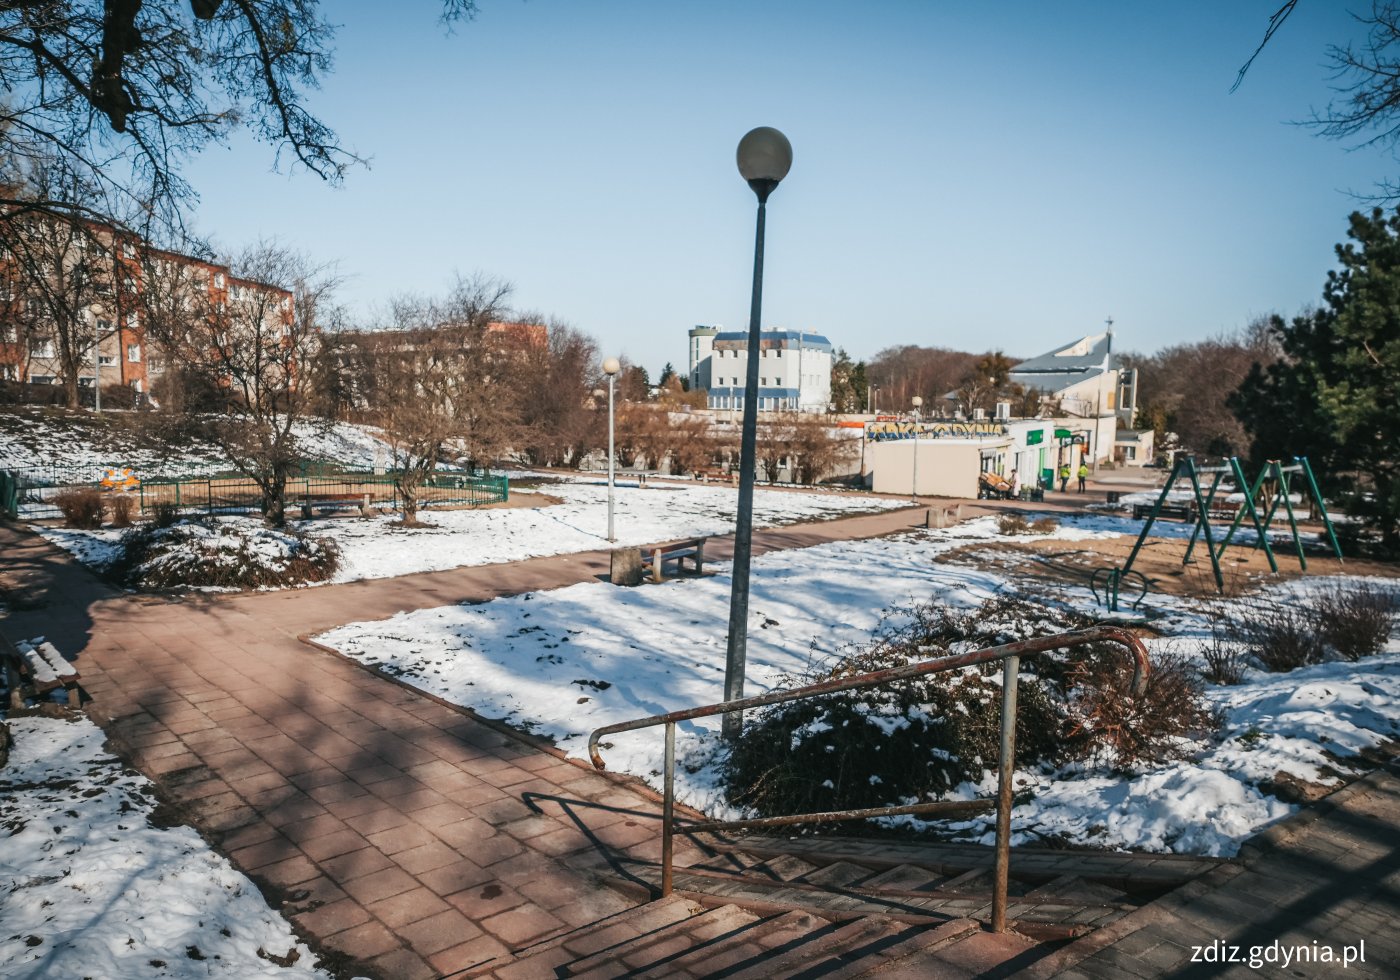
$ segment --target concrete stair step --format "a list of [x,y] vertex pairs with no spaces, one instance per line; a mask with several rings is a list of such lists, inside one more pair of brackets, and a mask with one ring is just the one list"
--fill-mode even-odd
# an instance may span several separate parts
[[818,870],[819,865],[810,863],[798,857],[787,854],[767,859],[751,868],[749,873],[758,873],[770,876],[779,881],[791,881],[801,878],[811,872]]
[[636,906],[572,931],[515,951],[510,959],[491,962],[461,975],[465,977],[489,977],[512,980],[543,976],[555,976],[558,969],[605,950],[611,949],[664,932],[673,926],[709,912],[708,908],[689,899],[674,895]]
[[557,975],[601,980],[637,973],[695,950],[728,942],[733,936],[743,933],[762,920],[760,916],[735,905],[724,905],[703,910],[698,913],[565,964]]
[[[806,911],[790,911],[758,920],[660,960],[655,960],[633,974],[612,973],[611,977],[634,976],[648,980],[670,980],[677,977],[706,977],[721,973],[727,976],[735,967],[749,962],[766,960],[777,950],[808,942],[810,937],[830,932],[839,927],[829,921]],[[588,980],[604,980],[604,975],[600,974]]]
[[929,870],[925,868],[904,864],[889,868],[871,875],[858,886],[865,890],[888,889],[900,891],[914,891],[929,890],[948,880],[947,876]]
[[1040,899],[1071,898],[1108,904],[1137,904],[1129,893],[1099,882],[1086,880],[1078,875],[1068,874],[1060,876],[1045,884],[1024,893],[1026,900]]
[[755,962],[744,965],[738,972],[727,974],[726,980],[784,980],[803,975],[827,975],[832,970],[842,968],[861,961],[876,958],[881,950],[898,945],[922,931],[922,927],[873,916],[853,920],[773,950]]
[[[991,919],[991,890],[969,892],[868,890],[861,886],[834,891],[798,881],[778,882],[741,875],[684,869],[674,873],[674,890],[708,904],[731,903],[762,912],[779,912],[792,909],[806,909],[831,918],[847,919],[882,914],[902,921],[928,924],[958,918]],[[1105,904],[1068,897],[1040,899],[1013,897],[1007,908],[1008,918],[1034,924],[1096,928],[1133,910],[1134,906]],[[650,865],[634,865],[629,870],[632,875],[659,888],[660,869]]]
[[[905,865],[919,866],[948,876],[995,865],[994,848],[982,845],[883,840],[853,837],[777,837],[754,835],[707,845],[717,851],[743,850],[749,856],[760,858],[789,854],[819,865],[847,861],[879,870]],[[1039,885],[1067,873],[1117,886],[1127,884],[1126,890],[1169,887],[1187,882],[1229,861],[1222,859],[1186,855],[1133,853],[1017,847],[1012,850],[1012,875]]]
[[842,889],[850,887],[872,877],[872,868],[846,861],[838,861],[819,868],[802,876],[798,881],[830,889]]
[[911,935],[890,944],[868,951],[866,955],[822,974],[823,980],[847,980],[881,974],[897,964],[916,969],[915,975],[926,977],[939,976],[943,971],[922,966],[932,955],[980,934],[982,930],[981,924],[969,919],[958,919],[937,925],[919,928]]

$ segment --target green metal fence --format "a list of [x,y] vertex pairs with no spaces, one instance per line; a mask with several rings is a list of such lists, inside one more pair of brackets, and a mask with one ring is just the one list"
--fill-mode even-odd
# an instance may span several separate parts
[[[262,498],[257,484],[246,475],[224,468],[203,465],[177,474],[165,474],[142,480],[129,491],[141,514],[149,514],[158,506],[171,506],[180,512],[213,514],[257,512]],[[54,499],[66,489],[103,488],[102,477],[108,466],[68,467],[45,466],[0,470],[0,512],[11,518],[45,519],[63,516]],[[401,503],[396,473],[343,470],[329,464],[309,461],[298,466],[296,475],[287,480],[285,498],[288,510],[293,513],[304,501],[323,507],[331,497],[354,495],[361,500],[367,494],[372,507],[397,511]],[[415,495],[420,508],[463,506],[475,507],[509,500],[508,476],[441,470],[419,487]]]

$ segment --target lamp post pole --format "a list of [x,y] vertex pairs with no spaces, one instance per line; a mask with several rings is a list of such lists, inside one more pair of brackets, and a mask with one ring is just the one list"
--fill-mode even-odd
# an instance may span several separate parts
[[607,540],[615,543],[614,522],[615,460],[614,436],[615,426],[614,422],[615,384],[616,376],[620,369],[619,359],[610,357],[603,361],[602,367],[608,379],[608,503]]
[[94,349],[94,407],[97,414],[101,414],[100,375],[100,351],[102,318],[105,311],[104,307],[99,306],[89,309],[94,318],[94,334],[95,338]]
[[[744,393],[738,497],[726,659],[724,700],[743,698],[745,671],[752,533],[752,510],[756,457],[756,418],[760,352],[761,308],[766,206],[767,198],[787,174],[792,163],[792,148],[784,134],[770,127],[759,127],[746,134],[737,146],[738,169],[758,198],[747,364]],[[734,712],[723,716],[722,733],[727,739],[736,740],[742,729],[742,713]]]
[[919,438],[919,423],[921,419],[921,407],[923,399],[916,395],[912,400],[915,418],[913,454],[913,473],[911,498],[914,503],[918,503],[917,480],[917,469]]

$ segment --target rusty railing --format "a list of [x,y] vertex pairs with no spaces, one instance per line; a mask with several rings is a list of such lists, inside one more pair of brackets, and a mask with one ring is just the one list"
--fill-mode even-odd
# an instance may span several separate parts
[[1149,669],[1147,651],[1139,638],[1125,629],[1107,626],[1021,641],[967,653],[942,657],[905,666],[833,679],[808,686],[668,713],[602,727],[592,732],[587,746],[595,768],[606,769],[599,751],[599,740],[608,735],[661,725],[665,725],[665,762],[663,780],[662,845],[662,897],[671,894],[673,881],[675,726],[679,722],[829,694],[840,691],[874,687],[909,678],[991,662],[1003,661],[1000,751],[998,761],[999,790],[997,801],[941,801],[897,806],[728,821],[689,822],[685,828],[688,833],[759,828],[909,814],[933,814],[944,817],[968,816],[995,808],[997,814],[992,929],[998,933],[1005,930],[1010,856],[1010,812],[1012,808],[1017,687],[1021,657],[1098,642],[1113,642],[1125,648],[1135,661],[1131,691],[1136,697],[1145,691]]

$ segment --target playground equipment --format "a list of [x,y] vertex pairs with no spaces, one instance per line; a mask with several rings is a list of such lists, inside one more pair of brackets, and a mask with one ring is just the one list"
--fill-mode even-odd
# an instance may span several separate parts
[[[1288,466],[1275,459],[1267,462],[1253,482],[1247,480],[1237,456],[1220,465],[1200,467],[1191,456],[1178,458],[1168,479],[1149,514],[1135,544],[1121,568],[1113,567],[1096,569],[1089,582],[1097,600],[1117,612],[1122,582],[1134,575],[1142,582],[1142,594],[1130,605],[1137,609],[1147,592],[1147,579],[1131,569],[1153,526],[1163,510],[1178,479],[1187,478],[1194,498],[1184,511],[1194,526],[1182,563],[1190,563],[1198,540],[1203,538],[1218,591],[1225,589],[1220,559],[1247,516],[1256,534],[1255,548],[1262,549],[1273,573],[1279,569],[1267,532],[1282,503],[1302,572],[1308,567],[1291,498],[1290,476],[1302,475],[1337,559],[1344,558],[1307,457],[1295,457]],[[1237,507],[1217,505],[1216,496],[1224,482],[1230,482],[1243,499]],[[1232,510],[1230,528],[1217,546],[1210,519]],[[1274,490],[1262,519],[1256,503],[1267,480],[1275,482]],[[1099,599],[1097,585],[1100,574],[1105,575],[1104,599]],[[1212,475],[1208,491],[1202,491],[1201,475]]]
[[[1111,612],[1118,612],[1123,585],[1131,577],[1136,580],[1139,591],[1136,597],[1129,604],[1129,609],[1138,610],[1149,592],[1149,584],[1147,578],[1136,570],[1124,570],[1117,567],[1101,567],[1093,571],[1090,577],[1090,587],[1097,603],[1104,605]],[[1100,598],[1099,589],[1101,576],[1104,593]]]

